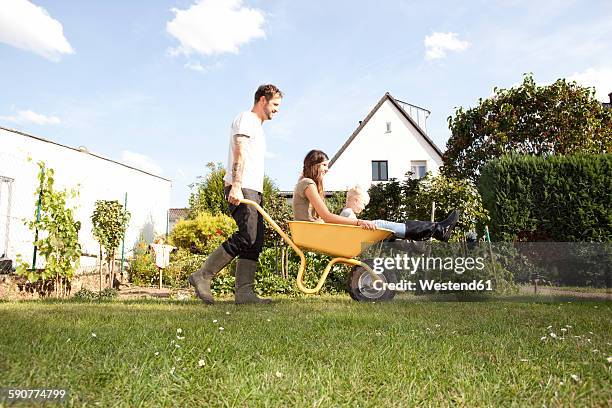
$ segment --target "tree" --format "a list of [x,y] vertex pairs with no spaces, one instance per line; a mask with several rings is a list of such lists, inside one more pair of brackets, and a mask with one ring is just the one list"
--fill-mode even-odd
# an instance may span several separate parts
[[480,99],[477,107],[466,110],[459,106],[454,115],[447,118],[452,135],[447,144],[442,172],[446,175],[458,178],[467,178],[476,181],[482,167],[488,160],[513,152],[541,156],[547,156],[552,154],[597,153],[612,153],[612,110],[606,109],[594,98],[594,89],[582,87],[573,82],[560,79],[551,85],[537,86],[531,74],[526,74],[520,86],[507,89],[494,88],[494,94],[491,98]]
[[78,232],[81,226],[80,222],[74,220],[74,212],[72,208],[67,207],[67,199],[76,197],[76,191],[56,191],[54,185],[54,170],[46,167],[43,162],[38,162],[39,170],[39,187],[36,192],[37,199],[34,220],[27,224],[32,231],[36,231],[35,245],[39,254],[45,258],[45,269],[37,270],[35,264],[30,267],[27,263],[19,261],[19,265],[17,269],[18,274],[27,276],[29,282],[34,283],[40,280],[44,283],[49,278],[55,279],[55,296],[64,295],[65,284],[70,281],[79,263],[81,252],[80,245],[78,241]]
[[[104,259],[108,268],[111,288],[113,286],[114,278],[114,262],[116,251],[124,237],[130,217],[130,215],[117,200],[96,200],[95,207],[91,219],[93,227],[93,234],[100,245],[100,257],[102,262],[103,250],[105,255]],[[100,291],[102,291],[102,268],[100,268]]]

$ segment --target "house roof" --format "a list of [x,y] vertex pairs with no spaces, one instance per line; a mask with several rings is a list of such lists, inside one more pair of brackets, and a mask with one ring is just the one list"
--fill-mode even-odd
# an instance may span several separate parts
[[107,161],[129,168],[166,181],[171,182],[171,180],[151,173],[131,166],[125,164],[102,156],[92,153],[85,148],[77,148],[64,145],[44,138],[32,135],[19,131],[13,129],[7,128],[0,126],[0,129],[34,139],[40,141],[83,153]]
[[391,96],[389,92],[386,92],[376,105],[360,123],[359,125],[348,139],[330,161],[329,166],[331,167],[365,126],[385,101],[389,100],[398,110],[407,121],[413,125],[424,139],[442,159],[443,154],[433,141],[429,138],[425,132],[403,108],[393,96]]
[[189,210],[188,208],[170,208],[169,211],[169,220],[172,221],[178,221],[178,220],[187,218],[187,217]]

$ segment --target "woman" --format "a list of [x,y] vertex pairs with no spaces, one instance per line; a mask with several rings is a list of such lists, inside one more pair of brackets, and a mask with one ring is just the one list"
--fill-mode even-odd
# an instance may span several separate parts
[[395,232],[395,237],[414,240],[424,240],[432,237],[438,240],[446,242],[450,237],[452,230],[458,221],[459,215],[456,210],[451,213],[447,219],[441,222],[435,222],[408,220],[402,223],[394,223],[384,220],[369,221],[357,219],[354,213],[350,216],[335,215],[328,210],[324,200],[323,179],[328,170],[329,159],[325,153],[319,150],[311,150],[305,157],[302,175],[294,190],[293,203],[294,219],[300,221],[322,222],[360,226],[366,229],[376,229],[377,225],[382,228],[389,228]]
[[319,150],[312,150],[307,155],[304,160],[302,175],[294,190],[293,203],[292,203],[295,220],[300,221],[322,222],[357,226],[371,230],[376,229],[376,225],[371,221],[356,219],[352,219],[334,214],[329,211],[324,200],[324,196],[323,179],[328,170],[329,158],[325,153]]

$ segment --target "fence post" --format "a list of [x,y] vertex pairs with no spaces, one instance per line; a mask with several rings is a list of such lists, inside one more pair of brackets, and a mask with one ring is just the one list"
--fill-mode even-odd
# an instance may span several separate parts
[[[121,259],[121,264],[120,268],[121,278],[123,278],[124,268],[124,264],[125,244],[125,235],[126,231],[124,231],[122,242]],[[128,194],[126,191],[124,201],[124,212],[128,211],[127,210],[127,198]],[[114,258],[113,260],[113,264],[115,262]],[[127,226],[126,229],[127,231]],[[112,286],[112,281],[111,284]]]
[[37,206],[36,217],[36,224],[35,235],[34,246],[32,266],[32,270],[36,270],[36,266],[37,248],[36,242],[38,241],[38,223],[40,220],[40,212],[42,196],[42,191],[45,173],[44,165],[41,169],[41,178],[39,192],[39,197]]

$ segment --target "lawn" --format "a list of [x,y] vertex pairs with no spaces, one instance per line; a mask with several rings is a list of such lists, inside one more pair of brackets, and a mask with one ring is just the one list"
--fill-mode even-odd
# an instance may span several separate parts
[[358,304],[345,296],[280,299],[270,306],[236,306],[224,300],[211,307],[193,301],[55,302],[51,301],[0,303],[0,363],[1,387],[38,388],[63,388],[69,391],[67,406],[294,406],[299,407],[356,406],[611,406],[612,397],[612,307],[612,302],[550,302],[550,298],[530,301],[447,302],[400,299],[388,303]]

